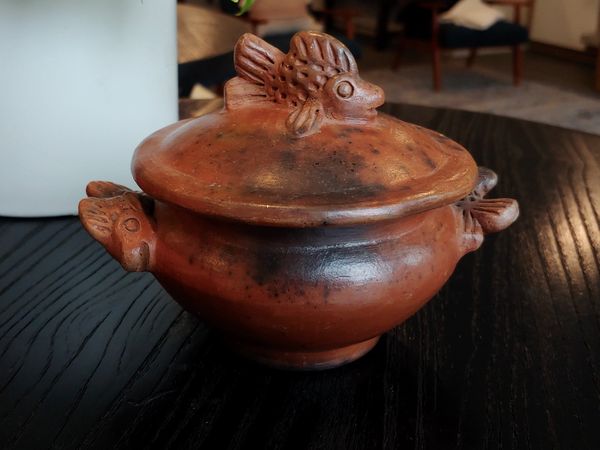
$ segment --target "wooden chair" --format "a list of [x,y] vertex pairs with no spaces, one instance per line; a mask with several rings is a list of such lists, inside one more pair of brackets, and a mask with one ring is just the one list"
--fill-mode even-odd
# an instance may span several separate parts
[[[301,0],[302,10],[298,12],[298,16],[314,17],[319,22],[323,24],[323,28],[326,28],[326,20],[339,18],[343,22],[344,34],[349,40],[354,40],[356,36],[355,19],[363,14],[355,8],[348,7],[344,8],[318,9],[314,9],[306,6],[306,0]],[[252,24],[252,33],[257,34],[259,25],[266,24],[270,21],[264,14],[257,14],[251,9],[248,14],[244,18]]]
[[598,23],[596,31],[596,49],[597,51],[596,56],[596,69],[595,84],[596,90],[600,91],[600,7],[598,13]]
[[[436,0],[416,3],[411,7],[420,9],[428,14],[430,22],[419,29],[419,25],[406,20],[407,35],[403,37],[393,66],[394,70],[399,66],[402,50],[406,47],[414,47],[430,51],[432,55],[433,77],[433,86],[435,91],[441,90],[441,49],[449,49],[468,48],[470,52],[466,62],[469,68],[474,62],[478,48],[508,46],[512,47],[513,63],[513,85],[518,86],[522,80],[523,68],[523,54],[521,45],[528,41],[528,30],[531,19],[534,0],[485,0],[489,4],[513,6],[513,22],[499,21],[487,30],[475,30],[448,23],[440,23],[439,15],[451,6],[447,1]],[[522,11],[525,7],[529,9],[527,27],[521,25]]]

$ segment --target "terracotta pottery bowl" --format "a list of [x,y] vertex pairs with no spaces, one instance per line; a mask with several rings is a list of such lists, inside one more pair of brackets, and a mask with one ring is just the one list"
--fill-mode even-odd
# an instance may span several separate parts
[[223,333],[234,349],[256,360],[281,368],[314,369],[334,367],[361,357],[375,345],[381,334],[409,318],[442,287],[463,255],[480,247],[484,235],[507,228],[519,215],[516,200],[483,198],[497,181],[494,172],[478,167],[464,148],[440,134],[376,112],[375,108],[383,103],[382,90],[360,79],[353,56],[338,40],[321,33],[301,32],[293,37],[288,55],[252,35],[243,35],[234,49],[238,76],[226,83],[224,110],[169,126],[148,137],[136,150],[131,168],[142,194],[108,182],[91,182],[79,209],[83,225],[128,271],[150,271],[178,303]]

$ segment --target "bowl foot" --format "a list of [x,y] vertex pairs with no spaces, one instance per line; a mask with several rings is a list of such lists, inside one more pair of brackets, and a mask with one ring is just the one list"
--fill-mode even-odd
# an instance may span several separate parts
[[371,350],[379,340],[380,336],[361,342],[344,347],[322,351],[288,351],[258,346],[237,341],[229,341],[231,347],[240,354],[255,361],[275,368],[289,370],[321,370],[333,368],[349,363],[361,357]]

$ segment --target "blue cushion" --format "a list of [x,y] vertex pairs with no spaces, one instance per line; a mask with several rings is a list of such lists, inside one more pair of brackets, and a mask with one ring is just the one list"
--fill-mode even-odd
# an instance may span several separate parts
[[479,47],[510,46],[520,44],[528,41],[528,32],[526,28],[517,24],[506,21],[499,21],[489,28],[485,30],[476,30],[448,23],[440,25],[439,33],[440,45],[447,48],[468,48]]

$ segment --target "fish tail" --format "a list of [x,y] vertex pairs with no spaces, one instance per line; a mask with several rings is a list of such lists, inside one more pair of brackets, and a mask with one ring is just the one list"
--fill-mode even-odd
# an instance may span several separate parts
[[278,63],[283,60],[284,54],[278,49],[253,34],[245,33],[238,41],[234,50],[234,59],[236,71],[240,77],[259,85],[266,85],[276,74]]

